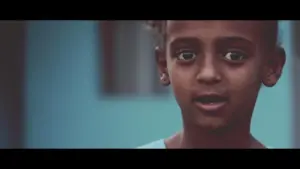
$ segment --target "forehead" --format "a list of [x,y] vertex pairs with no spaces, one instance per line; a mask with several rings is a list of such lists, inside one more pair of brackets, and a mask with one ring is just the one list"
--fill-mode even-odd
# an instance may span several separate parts
[[193,37],[197,37],[205,39],[205,38],[210,39],[218,37],[229,36],[236,36],[252,41],[256,41],[260,39],[263,32],[264,25],[262,21],[225,21],[220,21],[167,21],[167,36],[172,39],[179,37],[187,37],[185,36]]

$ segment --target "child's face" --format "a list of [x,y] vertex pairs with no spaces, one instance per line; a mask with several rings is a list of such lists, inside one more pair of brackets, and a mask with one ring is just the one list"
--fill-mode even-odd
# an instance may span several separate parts
[[227,126],[228,124],[244,122],[249,123],[252,113],[261,84],[263,83],[268,86],[274,86],[280,75],[284,62],[284,57],[278,57],[276,50],[265,51],[266,42],[263,29],[265,25],[262,21],[168,21],[167,26],[167,35],[165,51],[158,53],[158,64],[161,75],[166,75],[162,81],[163,84],[171,83],[177,101],[182,111],[183,119],[191,124],[199,125],[213,129]]

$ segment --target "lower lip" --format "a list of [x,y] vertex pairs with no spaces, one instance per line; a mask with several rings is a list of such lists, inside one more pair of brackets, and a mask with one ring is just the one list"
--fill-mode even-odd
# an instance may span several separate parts
[[221,109],[225,106],[227,102],[220,102],[216,103],[204,104],[200,102],[196,102],[196,106],[200,108],[200,109],[204,111],[211,112],[217,111]]

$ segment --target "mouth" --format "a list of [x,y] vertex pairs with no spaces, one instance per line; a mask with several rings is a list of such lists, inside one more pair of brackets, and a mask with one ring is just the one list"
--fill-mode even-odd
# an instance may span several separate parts
[[228,97],[225,97],[221,95],[213,94],[209,94],[205,95],[202,95],[195,98],[194,101],[197,107],[206,112],[212,112],[220,110],[226,105],[228,101]]

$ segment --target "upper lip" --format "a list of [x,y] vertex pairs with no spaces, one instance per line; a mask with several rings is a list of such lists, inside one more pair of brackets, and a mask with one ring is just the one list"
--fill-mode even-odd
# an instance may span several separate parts
[[228,99],[228,98],[225,94],[221,93],[212,92],[208,92],[206,93],[202,93],[198,94],[200,93],[194,95],[193,100],[193,101],[197,101],[202,98],[208,98],[213,97],[221,99],[223,101],[227,101]]

